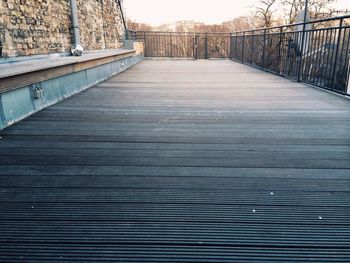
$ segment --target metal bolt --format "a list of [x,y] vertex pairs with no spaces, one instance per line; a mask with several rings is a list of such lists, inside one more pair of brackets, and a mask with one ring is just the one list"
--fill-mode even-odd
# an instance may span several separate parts
[[251,211],[254,213],[257,211],[254,209]]
[[320,216],[317,218],[320,220],[324,219]]

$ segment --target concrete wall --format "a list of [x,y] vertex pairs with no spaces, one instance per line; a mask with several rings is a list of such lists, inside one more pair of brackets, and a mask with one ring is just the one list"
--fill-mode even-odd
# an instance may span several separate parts
[[[35,55],[54,53],[69,52],[71,45],[71,39],[72,35],[70,15],[70,7],[69,0],[0,0],[0,39],[3,45],[3,57],[11,57]],[[82,46],[87,50],[98,50],[120,48],[122,45],[124,30],[121,14],[116,0],[77,0],[79,21],[80,22]]]
[[124,47],[127,49],[131,50],[135,50],[137,56],[138,55],[144,55],[144,42],[140,42],[132,40],[125,40],[124,43]]

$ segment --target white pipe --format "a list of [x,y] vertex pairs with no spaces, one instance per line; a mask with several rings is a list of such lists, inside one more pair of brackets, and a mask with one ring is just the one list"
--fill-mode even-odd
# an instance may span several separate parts
[[73,32],[73,40],[72,47],[71,51],[72,55],[77,56],[81,56],[83,52],[83,48],[81,45],[80,36],[80,32],[78,16],[78,12],[76,0],[70,0],[71,12],[71,17]]

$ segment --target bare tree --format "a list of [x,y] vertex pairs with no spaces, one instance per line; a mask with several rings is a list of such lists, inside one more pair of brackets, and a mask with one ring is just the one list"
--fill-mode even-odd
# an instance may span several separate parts
[[143,23],[139,23],[135,21],[133,21],[129,19],[128,19],[127,23],[128,27],[130,30],[139,31],[150,31],[154,28],[151,25]]
[[256,6],[255,7],[257,16],[261,18],[262,22],[260,26],[264,27],[268,27],[272,26],[274,21],[273,19],[273,15],[276,11],[276,9],[274,8],[277,2],[277,0],[259,0],[259,4]]
[[[310,17],[312,20],[317,19],[319,19],[332,16],[335,11],[332,7],[332,4],[337,1],[335,0],[313,0],[309,1],[309,9]],[[297,17],[300,11],[304,9],[305,7],[305,0],[281,0],[281,5],[284,6],[285,10],[286,11],[284,16],[287,20],[285,22],[289,24],[296,23]]]

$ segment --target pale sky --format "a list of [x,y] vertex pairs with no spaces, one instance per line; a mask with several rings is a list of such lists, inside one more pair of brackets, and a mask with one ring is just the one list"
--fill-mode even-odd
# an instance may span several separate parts
[[[153,25],[158,25],[183,20],[193,20],[206,23],[207,24],[218,24],[225,21],[230,20],[236,17],[249,14],[249,8],[258,2],[258,0],[212,0],[214,1],[206,0],[123,0],[127,17],[141,23],[147,23]],[[344,9],[350,9],[350,0],[338,0],[337,7]]]

